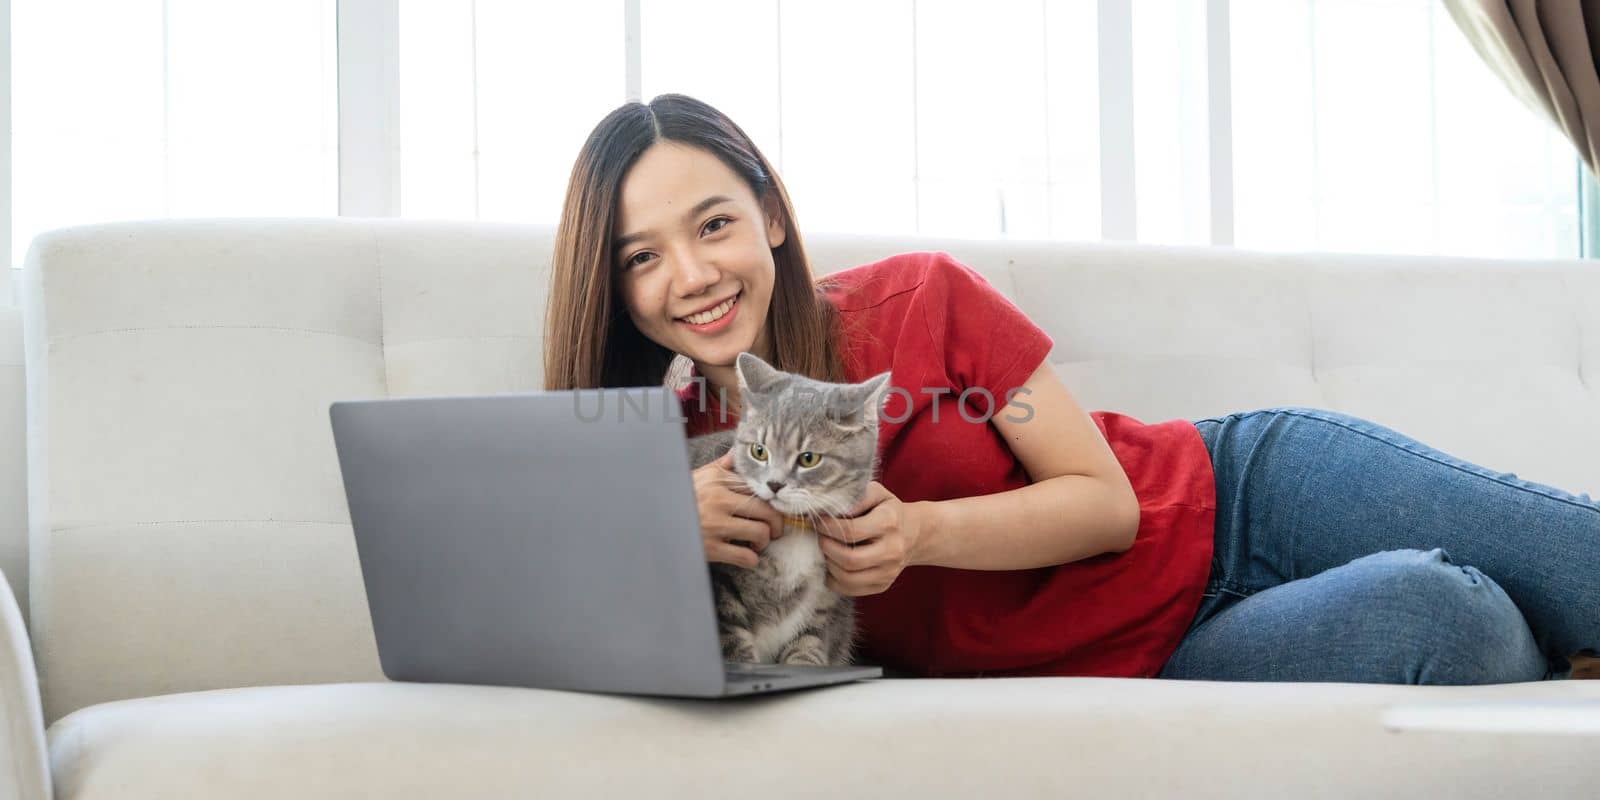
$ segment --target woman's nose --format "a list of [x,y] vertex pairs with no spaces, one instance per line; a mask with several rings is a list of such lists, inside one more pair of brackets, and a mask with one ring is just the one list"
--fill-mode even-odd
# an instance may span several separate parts
[[679,267],[677,271],[680,293],[684,295],[695,295],[707,287],[716,284],[720,278],[720,272],[712,265],[692,257],[679,258]]

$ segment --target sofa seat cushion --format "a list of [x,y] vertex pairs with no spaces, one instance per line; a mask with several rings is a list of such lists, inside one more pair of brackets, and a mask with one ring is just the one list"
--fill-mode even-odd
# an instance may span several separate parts
[[1353,684],[1224,683],[1092,678],[1020,678],[961,680],[889,680],[734,700],[700,701],[447,684],[351,683],[216,690],[111,702],[81,709],[57,721],[48,732],[57,798],[407,798],[601,795],[627,797],[850,796],[869,786],[876,797],[1066,796],[1190,796],[1246,787],[1270,788],[1275,796],[1362,796],[1510,796],[1513,791],[1580,797],[1600,782],[1599,736],[1388,731],[1381,722],[1385,709],[1400,703],[1600,700],[1600,682],[1566,681],[1475,687],[1413,687]]

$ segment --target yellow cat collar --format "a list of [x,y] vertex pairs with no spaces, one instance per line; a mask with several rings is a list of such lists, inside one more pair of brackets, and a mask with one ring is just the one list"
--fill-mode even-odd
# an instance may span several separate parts
[[784,523],[788,526],[811,530],[815,530],[812,523],[808,518],[785,515],[783,517]]

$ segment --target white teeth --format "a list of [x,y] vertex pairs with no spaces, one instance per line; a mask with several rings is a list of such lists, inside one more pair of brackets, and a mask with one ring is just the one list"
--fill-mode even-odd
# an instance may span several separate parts
[[733,306],[738,296],[734,296],[710,310],[682,318],[693,324],[702,325],[719,319],[727,313]]

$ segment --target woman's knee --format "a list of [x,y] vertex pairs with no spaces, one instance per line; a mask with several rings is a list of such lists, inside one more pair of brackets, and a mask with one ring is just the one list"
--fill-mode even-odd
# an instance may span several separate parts
[[1408,683],[1449,684],[1481,684],[1529,681],[1543,679],[1549,669],[1520,610],[1497,583],[1473,566],[1452,563],[1445,549],[1385,551],[1357,559],[1340,568],[1362,575],[1356,584],[1365,595],[1360,608],[1372,625],[1385,627],[1397,646],[1386,653],[1386,669]]

